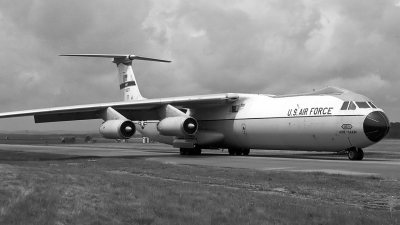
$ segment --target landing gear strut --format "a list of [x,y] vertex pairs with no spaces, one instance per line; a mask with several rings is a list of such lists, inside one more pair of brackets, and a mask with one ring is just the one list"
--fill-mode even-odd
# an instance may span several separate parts
[[348,150],[348,158],[351,160],[362,160],[364,156],[364,153],[362,149],[360,148],[353,148]]

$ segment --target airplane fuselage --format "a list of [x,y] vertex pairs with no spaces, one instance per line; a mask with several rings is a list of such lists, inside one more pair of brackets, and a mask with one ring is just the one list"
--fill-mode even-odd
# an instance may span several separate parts
[[[199,122],[199,134],[203,131],[223,134],[223,140],[212,145],[213,147],[226,148],[261,149],[288,150],[331,151],[331,152],[345,150],[353,147],[362,148],[372,145],[385,136],[388,130],[389,121],[381,109],[372,107],[373,103],[367,97],[352,93],[339,96],[332,95],[276,96],[245,94],[239,94],[239,100],[231,104],[212,108],[191,109],[188,114]],[[140,126],[136,122],[136,130],[156,141],[172,145],[175,138],[160,135],[157,129],[157,121],[146,121],[146,126]],[[378,116],[380,120],[384,120],[382,126],[386,126],[386,130],[382,129],[378,131],[375,138],[367,137],[366,132],[368,128],[369,115],[374,117]],[[361,108],[356,103],[367,105],[369,107]],[[356,107],[350,109],[350,102],[355,103]],[[342,109],[344,102],[348,102],[346,109]],[[144,120],[139,123],[144,124]]]

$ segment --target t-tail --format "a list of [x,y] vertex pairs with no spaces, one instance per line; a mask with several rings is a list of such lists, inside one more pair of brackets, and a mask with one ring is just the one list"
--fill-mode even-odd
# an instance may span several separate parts
[[172,61],[150,58],[134,55],[110,54],[62,54],[59,56],[69,56],[88,57],[92,57],[113,58],[112,62],[116,64],[118,69],[118,75],[120,86],[119,84],[120,91],[123,101],[133,101],[137,100],[144,99],[140,93],[138,86],[137,80],[135,78],[132,67],[132,60],[144,60],[149,61],[166,62],[168,63]]

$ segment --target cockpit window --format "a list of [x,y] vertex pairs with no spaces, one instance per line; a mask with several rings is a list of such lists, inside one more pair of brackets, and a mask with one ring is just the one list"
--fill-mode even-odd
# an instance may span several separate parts
[[367,102],[356,102],[357,106],[360,108],[370,108],[370,107]]
[[377,108],[372,102],[368,102],[372,108]]
[[348,110],[355,110],[356,108],[356,104],[355,106],[354,102],[350,102],[350,106],[349,106]]
[[349,103],[348,101],[345,101],[342,106],[341,109],[342,110],[347,110]]

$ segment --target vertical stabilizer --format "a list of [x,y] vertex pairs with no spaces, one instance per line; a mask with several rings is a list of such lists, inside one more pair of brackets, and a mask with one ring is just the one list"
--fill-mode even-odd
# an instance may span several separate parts
[[132,60],[140,60],[162,62],[172,62],[170,61],[164,60],[133,55],[109,54],[63,54],[59,56],[67,56],[90,57],[96,57],[109,58],[113,58],[112,62],[116,64],[118,69],[119,86],[121,94],[123,101],[133,101],[137,100],[144,99],[141,95],[139,90],[138,85],[133,72],[132,65]]
[[116,62],[116,60],[112,61],[117,64],[118,70],[119,85],[120,91],[123,101],[132,101],[137,100],[144,99],[141,95],[139,90],[138,85],[133,72],[132,65],[132,61],[124,62]]

